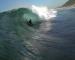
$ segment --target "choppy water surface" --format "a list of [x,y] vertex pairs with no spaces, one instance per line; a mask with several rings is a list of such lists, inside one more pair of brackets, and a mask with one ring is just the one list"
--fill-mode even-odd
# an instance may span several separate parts
[[41,30],[39,30],[41,34],[39,35],[40,37],[41,38],[37,39],[37,43],[36,41],[39,50],[40,50],[41,55],[42,53],[43,59],[44,60],[74,60],[75,59],[74,55],[75,57],[75,40],[74,42],[75,38],[75,8],[71,9],[68,9],[60,11],[59,10],[56,16],[56,17],[53,18],[49,20],[45,21],[42,23],[41,22],[40,29]]
[[[49,19],[48,20],[44,19],[45,20],[40,19],[37,15],[28,10],[24,9],[15,10],[10,12],[5,12],[0,14],[0,60],[75,60],[75,40],[74,42],[75,38],[75,8],[71,9],[69,9],[57,11],[57,12],[56,16]],[[31,19],[31,23],[30,21]]]

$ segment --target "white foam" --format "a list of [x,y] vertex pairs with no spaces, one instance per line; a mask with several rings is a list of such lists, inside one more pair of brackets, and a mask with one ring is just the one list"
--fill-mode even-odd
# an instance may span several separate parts
[[45,19],[47,20],[51,18],[56,17],[57,11],[53,9],[50,9],[49,11],[48,7],[44,6],[39,7],[39,6],[32,5],[32,7],[31,8],[34,13],[38,14],[40,18]]

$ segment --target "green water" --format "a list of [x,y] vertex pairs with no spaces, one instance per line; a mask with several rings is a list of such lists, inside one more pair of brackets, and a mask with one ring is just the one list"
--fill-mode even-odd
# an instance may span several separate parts
[[[35,55],[32,51],[32,43],[33,39],[32,38],[34,35],[36,31],[36,30],[38,27],[40,23],[40,20],[37,14],[35,14],[30,10],[26,8],[22,8],[18,9],[15,9],[13,10],[0,13],[0,60],[24,60],[25,58],[25,60],[28,58],[26,57],[30,57],[27,59],[34,59],[35,60],[36,54]],[[29,22],[31,19],[31,23]]]

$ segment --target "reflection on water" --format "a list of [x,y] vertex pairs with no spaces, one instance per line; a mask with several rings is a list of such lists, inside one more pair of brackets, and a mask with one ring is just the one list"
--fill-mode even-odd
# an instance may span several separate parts
[[[43,32],[40,34],[44,35],[40,38],[40,52],[41,50],[40,54],[41,53],[43,57],[43,60],[75,60],[75,40],[74,42],[75,38],[75,10],[73,7],[73,9],[58,11],[58,12],[56,17],[49,20],[49,21],[42,23],[42,25],[45,25],[43,28],[43,26],[42,26],[41,30],[42,28],[44,29],[40,32]],[[45,27],[47,25],[50,25],[46,27]],[[44,30],[47,29],[48,28],[48,30]]]
[[[55,17],[51,18],[47,20],[45,19],[41,21],[37,15],[38,14],[35,14],[31,11],[27,9],[22,8],[17,10],[1,13],[0,16],[0,60],[75,60],[75,40],[74,42],[75,38],[75,11],[74,7],[73,9],[69,9],[58,11]],[[30,25],[31,24],[33,25]]]

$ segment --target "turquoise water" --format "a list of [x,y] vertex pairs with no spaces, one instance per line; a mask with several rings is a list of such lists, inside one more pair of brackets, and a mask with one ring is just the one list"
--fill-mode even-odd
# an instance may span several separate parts
[[[34,59],[36,54],[35,54],[31,51],[32,49],[32,43],[33,39],[32,38],[34,35],[36,31],[36,30],[38,27],[40,23],[38,15],[37,15],[33,13],[32,12],[32,11],[26,8],[19,8],[21,9],[17,9],[9,11],[8,11],[1,13],[0,14],[0,60],[23,60],[27,58],[25,57],[29,57],[29,59]],[[31,23],[29,22],[31,19]]]
[[34,13],[30,10],[26,8],[22,8],[18,9],[15,9],[13,10],[0,13],[0,60],[75,60],[75,40],[74,42],[75,38],[75,16],[74,18],[75,14],[75,10],[74,8],[72,9],[63,10],[59,11],[58,12],[56,17],[52,18],[49,20],[41,20],[38,15]]

